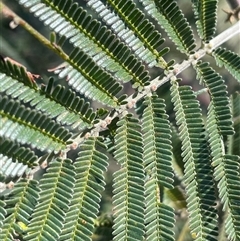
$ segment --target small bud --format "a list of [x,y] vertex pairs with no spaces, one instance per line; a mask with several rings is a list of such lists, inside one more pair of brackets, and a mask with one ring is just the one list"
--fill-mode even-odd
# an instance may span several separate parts
[[44,161],[43,161],[42,165],[41,163],[41,168],[44,169],[48,166],[47,160],[46,160]]
[[151,84],[151,89],[153,92],[157,90],[157,87],[154,83],[152,86]]
[[129,109],[133,108],[134,104],[135,105],[136,102],[133,98],[132,100],[128,102],[127,107]]
[[14,182],[10,181],[6,186],[8,189],[12,189],[14,186]]
[[15,22],[17,21],[12,20],[14,21],[11,21],[9,25],[11,29],[15,29],[17,27],[18,27],[19,24]]
[[86,139],[87,139],[92,135],[88,132],[87,132],[84,137]]
[[107,126],[107,122],[104,120],[102,120],[101,123],[101,127],[105,129]]
[[111,122],[112,120],[112,118],[111,117],[107,117],[105,120],[108,126]]
[[179,69],[175,68],[173,71],[173,74],[176,75],[179,73]]
[[73,150],[77,149],[78,145],[78,143],[77,142],[73,142],[70,146],[70,149]]
[[195,57],[193,58],[197,60],[199,58],[199,54],[197,53],[195,53],[193,57]]

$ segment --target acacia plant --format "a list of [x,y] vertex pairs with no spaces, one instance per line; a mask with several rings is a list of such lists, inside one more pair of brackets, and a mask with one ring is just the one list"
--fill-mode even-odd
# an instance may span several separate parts
[[[50,38],[42,35],[1,1],[0,12],[12,20],[11,26],[25,29],[62,59],[63,64],[52,69],[48,80],[44,82],[40,75],[32,74],[25,66],[8,57],[0,59],[0,176],[1,182],[0,205],[0,240],[54,241],[73,240],[157,241],[186,240],[210,241],[219,240],[240,240],[240,159],[240,94],[227,91],[226,81],[219,73],[223,69],[231,75],[227,83],[240,81],[240,56],[222,44],[240,33],[239,8],[237,4],[226,17],[234,23],[221,33],[216,35],[219,2],[215,0],[192,0],[192,11],[195,18],[196,42],[193,27],[185,17],[177,2],[170,0],[85,0],[86,7],[81,7],[73,0],[17,0],[17,2],[52,30]],[[196,72],[192,82],[181,82],[182,71],[191,68]],[[206,110],[200,100],[203,93],[209,97]],[[203,88],[196,92],[192,87],[196,82]],[[176,48],[181,54],[181,62],[177,54]],[[106,192],[110,190],[111,195],[106,198]],[[60,79],[64,79],[67,85],[63,85]],[[162,36],[166,34],[167,42]]]

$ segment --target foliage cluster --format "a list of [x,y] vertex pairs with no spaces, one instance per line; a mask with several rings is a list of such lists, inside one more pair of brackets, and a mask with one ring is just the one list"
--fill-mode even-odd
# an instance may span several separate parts
[[[50,38],[45,37],[0,0],[0,10],[3,16],[11,19],[11,27],[23,28],[58,56],[64,63],[49,70],[58,80],[35,74],[11,58],[0,58],[0,240],[62,241],[66,240],[164,241],[182,240],[213,241],[240,240],[240,94],[226,85],[234,81],[238,89],[240,80],[240,56],[222,44],[240,33],[239,5],[230,12],[228,18],[236,22],[217,36],[217,19],[219,2],[215,0],[191,0],[197,39],[195,40],[193,27],[182,11],[179,2],[170,0],[86,0],[84,8],[72,0],[16,0],[17,4],[32,14],[51,30]],[[190,69],[195,73],[194,81],[185,84],[182,71]],[[202,103],[204,94],[210,100],[205,102],[206,110]],[[181,55],[181,61],[176,63],[179,58],[173,45]],[[202,89],[194,90],[197,83]],[[110,195],[105,194],[110,190]]]

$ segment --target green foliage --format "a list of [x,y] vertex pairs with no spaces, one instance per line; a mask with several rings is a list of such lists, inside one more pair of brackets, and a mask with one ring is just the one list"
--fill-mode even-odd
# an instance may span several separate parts
[[224,83],[224,81],[219,74],[218,74],[210,67],[208,63],[203,63],[199,62],[196,66],[197,73],[197,77],[208,89],[211,99],[212,102],[214,106],[215,116],[219,130],[220,130],[221,134],[226,135],[232,135],[233,133],[232,121],[232,117],[230,112],[229,99],[227,95],[227,87]]
[[[131,53],[129,46],[125,45],[115,38],[115,35],[105,27],[101,25],[99,21],[93,19],[83,8],[79,7],[71,1],[43,1],[44,4],[40,1],[26,1],[24,0],[19,2],[27,7],[30,7],[30,11],[35,13],[44,23],[61,36],[65,36],[74,46],[84,50],[85,55],[81,52],[77,53],[77,49],[74,50],[69,61],[77,62],[76,64],[72,64],[73,69],[70,73],[69,82],[71,82],[71,78],[76,77],[72,80],[77,86],[82,82],[74,82],[75,78],[85,81],[90,82],[90,86],[95,89],[98,83],[112,87],[114,87],[114,91],[119,90],[103,76],[100,79],[101,74],[98,65],[113,73],[114,71],[114,76],[124,82],[132,80],[136,85],[136,87],[144,85],[150,78],[142,65]],[[95,96],[97,94],[90,90],[91,96]],[[104,92],[102,88],[101,95]],[[96,100],[100,100],[99,96]],[[88,54],[88,58],[85,54]]]
[[[213,206],[216,201],[214,190],[213,175],[209,158],[208,146],[204,134],[205,130],[204,129],[199,104],[193,92],[189,86],[185,86],[179,87],[177,81],[172,81],[172,85],[171,89],[172,95],[172,99],[176,113],[176,122],[179,127],[179,133],[182,144],[182,152],[183,160],[185,163],[185,172],[184,181],[186,185],[186,191],[188,196],[187,201],[190,223],[190,228],[193,234],[196,234],[198,240],[216,240],[218,226],[217,223],[217,210]],[[204,213],[204,215],[200,214]]]
[[[65,214],[69,207],[70,199],[72,195],[74,184],[74,168],[71,164],[71,160],[67,159],[66,160],[58,159],[51,162],[47,171],[43,176],[39,183],[39,187],[40,189],[38,202],[34,209],[34,213],[31,217],[31,221],[27,228],[25,238],[27,240],[58,240],[63,227],[63,223],[65,219]],[[41,229],[38,227],[41,226]]]
[[217,20],[216,22],[217,12],[218,0],[212,0],[210,1],[206,0],[200,1],[202,0],[192,0],[195,16],[197,21],[196,22],[198,32],[201,39],[206,42],[212,39],[212,38],[215,33]]
[[158,23],[166,32],[171,39],[176,45],[179,50],[184,53],[188,53],[195,48],[195,43],[192,31],[182,12],[179,8],[175,1],[163,1],[155,0],[157,1],[151,0],[140,0],[143,4],[149,15],[155,18]]
[[64,128],[58,124],[50,120],[47,116],[43,115],[36,111],[31,110],[23,105],[20,105],[20,101],[9,100],[6,96],[0,99],[1,110],[0,115],[1,113],[0,119],[3,126],[1,130],[4,136],[12,140],[16,140],[22,144],[31,144],[32,147],[36,147],[41,150],[47,149],[50,151],[58,151],[62,149],[66,146],[68,140],[71,136],[68,130]]
[[239,93],[234,93],[232,96],[231,100],[233,117],[234,123],[234,129],[235,133],[234,135],[229,137],[229,146],[228,153],[229,153],[240,156],[240,148],[239,150],[240,142],[240,118],[239,120],[240,112],[240,97]]
[[[240,195],[239,191],[240,179],[239,164],[240,156],[240,93],[228,91],[226,78],[234,77],[240,83],[239,63],[240,57],[230,49],[219,47],[225,41],[226,35],[214,36],[216,30],[218,1],[192,1],[192,12],[195,16],[195,27],[189,23],[177,1],[147,0],[86,0],[85,6],[79,6],[74,0],[18,0],[16,4],[31,13],[52,31],[49,41],[0,1],[0,11],[12,19],[18,28],[22,27],[61,58],[62,64],[49,70],[58,80],[51,77],[47,79],[45,74],[37,75],[32,73],[25,67],[10,58],[1,58],[0,65],[0,240],[40,241],[51,240],[56,241],[99,240],[150,241],[192,241],[240,240]],[[192,65],[195,75],[192,82],[184,82],[176,75],[186,78],[182,72]],[[214,68],[214,64],[229,71],[230,75],[221,76]],[[172,45],[187,58],[174,65],[179,58]],[[159,28],[164,30],[173,43],[166,42]],[[193,31],[198,32],[198,39],[202,44],[198,50]],[[211,59],[209,63],[199,59],[208,54]],[[205,89],[195,92],[196,83]],[[209,97],[209,101],[203,101],[202,94]]]
[[230,51],[223,48],[218,48],[213,52],[213,56],[214,56],[219,67],[223,67],[224,66],[238,81],[240,78],[240,68],[239,70],[240,62],[240,57],[236,54]]
[[[167,67],[165,61],[161,57],[168,51],[165,49],[160,52],[155,50],[165,41],[161,38],[161,34],[157,31],[155,27],[150,21],[146,19],[143,13],[136,5],[132,0],[124,1],[126,0],[118,1],[108,1],[108,6],[104,5],[101,1],[96,0],[87,1],[89,6],[91,6],[106,23],[111,26],[111,29],[131,47],[136,55],[142,60],[151,66],[160,66]],[[114,13],[109,10],[109,5],[114,9]]]
[[75,172],[75,182],[73,182],[73,194],[70,200],[69,210],[66,214],[64,225],[61,235],[59,240],[90,240],[94,230],[94,225],[99,209],[99,204],[101,200],[101,193],[104,189],[105,183],[103,174],[106,172],[108,164],[107,160],[108,160],[107,156],[100,151],[104,150],[106,148],[102,142],[101,138],[89,138],[86,142],[81,145],[81,150],[79,153],[79,157],[75,160],[74,164]]
[[[38,186],[38,182],[34,180],[29,180],[23,179],[17,183],[12,191],[4,197],[4,203],[2,203],[5,211],[1,213],[6,217],[3,220],[1,227],[1,232],[0,236],[1,240],[6,240],[8,241],[13,240],[17,232],[19,235],[23,234],[27,226],[36,204],[39,197],[39,192],[40,190]],[[22,224],[20,227],[20,223]]]
[[5,179],[13,179],[17,176],[22,176],[24,172],[29,171],[35,166],[37,165],[37,160],[38,158],[33,151],[32,151],[28,148],[23,147],[19,145],[19,144],[12,141],[11,140],[0,137],[1,153],[1,168],[0,177],[1,181],[8,181]]
[[[113,201],[115,222],[113,228],[115,229],[113,233],[115,237],[114,240],[119,240],[121,237],[125,240],[143,240],[144,232],[144,183],[143,160],[142,154],[143,150],[142,141],[142,137],[140,133],[140,126],[137,119],[132,118],[132,116],[128,115],[117,123],[118,127],[115,142],[115,146],[116,150],[114,154],[115,159],[120,163],[121,167],[119,170],[114,173],[113,186]],[[129,227],[126,230],[125,227]]]
[[239,156],[230,155],[225,154],[223,139],[222,135],[219,132],[214,113],[214,108],[212,102],[209,107],[209,111],[207,123],[207,128],[209,136],[209,143],[211,151],[212,159],[212,165],[214,168],[214,178],[217,183],[218,190],[221,201],[223,205],[223,211],[227,210],[228,214],[225,224],[226,228],[226,232],[230,240],[238,240],[240,236],[239,233],[239,207],[236,203],[236,192],[239,192],[235,185],[239,185]]
[[163,239],[174,240],[174,234],[173,230],[174,224],[174,210],[170,207],[162,203],[159,196],[160,190],[164,191],[164,187],[172,189],[173,177],[174,176],[171,161],[172,161],[171,154],[171,132],[169,126],[168,117],[165,112],[165,107],[164,100],[159,98],[156,94],[148,98],[143,103],[145,107],[143,114],[142,123],[143,140],[144,148],[143,157],[146,176],[145,189],[145,197],[146,207],[145,214],[146,232],[147,240],[161,240]]
[[[30,104],[35,105],[35,108],[43,111],[49,114],[49,112],[52,118],[57,117],[56,120],[62,124],[71,125],[72,128],[77,128],[81,130],[87,127],[88,128],[92,127],[96,116],[92,108],[89,108],[90,104],[83,99],[76,96],[76,93],[71,90],[65,90],[66,88],[64,86],[58,85],[54,88],[53,85],[55,81],[51,78],[48,83],[47,86],[43,86],[41,90],[44,92],[45,96],[40,92],[40,96],[34,100],[32,100]],[[50,98],[52,100],[46,103],[46,97]]]

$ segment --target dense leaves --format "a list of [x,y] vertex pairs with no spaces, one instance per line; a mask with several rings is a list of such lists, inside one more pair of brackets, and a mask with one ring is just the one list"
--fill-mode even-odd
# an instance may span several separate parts
[[[195,14],[196,26],[187,20],[189,12],[182,9],[180,1],[160,0],[90,0],[84,1],[64,0],[16,0],[17,7],[22,6],[25,14],[30,14],[38,27],[37,19],[46,26],[41,34],[17,15],[1,1],[0,10],[3,16],[11,19],[11,28],[18,24],[18,30],[12,30],[18,37],[19,29],[24,28],[57,55],[63,63],[39,75],[11,58],[1,58],[0,63],[0,240],[51,241],[126,241],[164,241],[185,240],[210,241],[223,240],[238,241],[240,237],[239,185],[240,101],[239,93],[230,93],[227,86],[226,76],[234,76],[240,83],[239,64],[239,55],[216,44],[220,40],[224,42],[224,32],[211,41],[216,31],[218,1],[184,1]],[[222,77],[213,67],[215,64],[231,73]],[[22,49],[31,55],[35,55],[36,46],[32,43],[29,49]],[[194,76],[189,76],[182,71],[191,66]],[[209,53],[209,63],[198,60]],[[44,36],[47,30],[52,30],[49,40]],[[56,62],[50,56],[51,67]],[[196,42],[192,32],[198,33]],[[200,86],[204,86],[202,90],[194,92]],[[184,80],[176,79],[179,73]],[[4,1],[10,5],[14,1]],[[167,33],[162,35],[161,28]],[[56,75],[56,78],[45,75]]]

